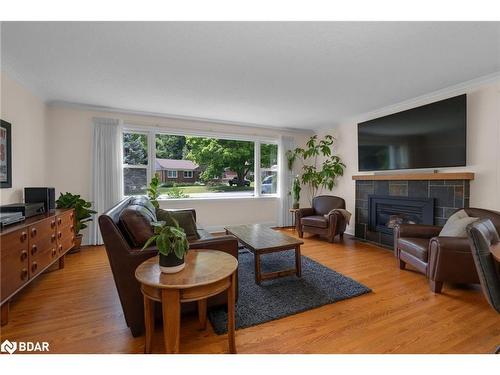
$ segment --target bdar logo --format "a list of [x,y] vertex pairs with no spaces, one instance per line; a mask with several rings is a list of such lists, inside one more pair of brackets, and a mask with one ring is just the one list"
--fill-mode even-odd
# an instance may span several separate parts
[[6,339],[0,346],[0,352],[6,352],[12,354],[15,352],[48,352],[50,351],[48,342],[32,342],[28,341],[26,342],[22,341],[16,342],[12,342]]
[[15,342],[10,342],[9,340],[5,340],[1,345],[0,347],[0,351],[3,352],[8,352],[9,354],[13,354],[17,349],[17,343]]

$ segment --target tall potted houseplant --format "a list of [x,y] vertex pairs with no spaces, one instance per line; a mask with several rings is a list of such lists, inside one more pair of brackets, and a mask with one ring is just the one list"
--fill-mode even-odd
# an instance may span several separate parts
[[64,194],[61,193],[59,197],[56,201],[56,208],[73,208],[75,212],[75,245],[72,251],[80,249],[82,238],[83,235],[80,232],[88,226],[85,224],[93,220],[92,215],[97,212],[91,209],[92,203],[82,199],[80,195],[73,194],[68,192]]
[[177,221],[173,218],[171,218],[175,225],[174,226],[168,225],[164,222],[157,222],[152,224],[154,229],[154,235],[147,240],[143,248],[144,249],[151,245],[153,243],[155,243],[159,253],[159,264],[161,272],[166,273],[175,273],[181,271],[185,266],[185,255],[190,247],[185,233],[182,228],[180,228]]
[[332,190],[336,183],[336,179],[343,174],[346,166],[341,160],[339,156],[335,155],[332,151],[335,139],[332,135],[327,135],[322,139],[318,140],[317,135],[313,135],[307,142],[305,148],[296,148],[295,150],[287,152],[288,163],[289,167],[293,167],[294,163],[298,160],[302,163],[301,170],[302,168],[301,183],[308,187],[309,193],[309,200],[312,204],[312,199],[318,194],[321,189],[325,189]]
[[300,177],[297,175],[294,179],[293,181],[292,188],[293,206],[292,207],[293,209],[297,209],[300,207],[299,206],[301,187]]

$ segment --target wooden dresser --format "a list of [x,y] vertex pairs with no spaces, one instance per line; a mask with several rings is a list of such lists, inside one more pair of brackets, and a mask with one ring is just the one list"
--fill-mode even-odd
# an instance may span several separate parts
[[45,270],[58,261],[60,269],[64,267],[64,256],[74,245],[75,238],[74,209],[58,210],[49,213],[30,217],[21,223],[5,227],[0,232],[1,280],[1,325],[8,324],[9,302],[12,297],[32,281]]

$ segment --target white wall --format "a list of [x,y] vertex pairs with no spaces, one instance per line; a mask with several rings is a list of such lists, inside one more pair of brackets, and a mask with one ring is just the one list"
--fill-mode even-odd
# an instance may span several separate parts
[[197,224],[208,231],[217,232],[223,231],[225,225],[233,225],[255,223],[259,223],[272,226],[276,226],[278,222],[278,216],[279,202],[278,198],[264,197],[266,198],[231,198],[221,199],[199,200],[190,199],[186,200],[163,201],[159,203],[162,208],[196,208]]
[[[47,120],[50,135],[49,142],[48,160],[51,167],[49,171],[49,183],[56,188],[56,194],[67,191],[77,193],[88,199],[90,195],[92,117],[108,117],[122,119],[125,123],[129,123],[139,127],[159,127],[163,130],[173,129],[180,130],[186,129],[186,135],[193,131],[233,134],[240,136],[256,136],[277,138],[282,134],[294,136],[298,145],[302,145],[310,134],[306,133],[286,132],[270,129],[245,127],[241,126],[197,121],[192,121],[122,113],[104,112],[72,106],[57,105],[48,107]],[[275,225],[278,221],[278,208],[279,204],[277,198],[232,198],[228,199],[198,200],[192,199],[162,202],[162,207],[178,208],[189,207],[197,209],[197,218],[200,224],[210,230],[220,230],[227,224],[265,223]]]
[[[465,89],[461,92],[449,91],[444,91],[438,95],[430,95],[426,98],[422,98],[407,105],[401,105],[396,109],[375,111],[376,116],[368,117],[361,116],[359,119],[343,123],[331,129],[317,131],[320,136],[327,134],[333,134],[337,139],[337,146],[336,151],[347,165],[344,175],[331,193],[343,197],[346,201],[347,209],[355,215],[355,183],[352,179],[353,175],[358,174],[357,139],[357,123],[381,116],[415,107],[463,93],[467,93],[467,167],[453,168],[441,168],[440,172],[448,172],[469,171],[475,173],[475,180],[471,182],[471,189],[470,206],[475,207],[487,208],[500,211],[500,82],[495,82],[471,89]],[[347,232],[353,234],[355,220],[353,216]]]
[[43,186],[48,183],[47,172],[47,142],[46,107],[44,102],[2,72],[0,73],[1,85],[0,93],[1,97],[1,119],[10,123],[12,127],[12,188],[0,189],[0,204],[23,202],[23,189],[27,186]]

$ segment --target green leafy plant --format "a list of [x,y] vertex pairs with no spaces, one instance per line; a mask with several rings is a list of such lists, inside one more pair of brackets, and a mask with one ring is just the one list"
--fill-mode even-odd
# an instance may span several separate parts
[[[321,188],[332,190],[336,183],[336,179],[343,174],[346,166],[341,160],[339,156],[333,154],[332,150],[335,138],[331,135],[327,135],[319,141],[317,135],[313,135],[307,142],[305,148],[297,148],[287,153],[288,164],[293,168],[293,164],[299,159],[302,163],[302,169],[301,182],[309,188],[310,200],[317,195]],[[322,160],[319,166],[317,165],[320,157]]]
[[149,187],[147,190],[147,193],[148,197],[155,208],[158,209],[159,207],[158,197],[160,196],[160,192],[159,190],[160,184],[159,175],[160,174],[156,173],[155,174],[151,180]]
[[295,204],[293,205],[298,207],[300,199],[301,185],[300,178],[298,175],[294,178],[292,186],[292,195],[294,203]]
[[152,223],[154,230],[154,235],[148,239],[143,247],[143,250],[148,247],[154,242],[159,252],[163,255],[167,256],[173,252],[177,258],[182,259],[189,249],[189,243],[186,237],[184,230],[180,228],[178,222],[172,217],[175,226],[168,226],[164,221]]
[[87,226],[85,223],[92,221],[93,219],[92,215],[97,212],[91,209],[92,203],[81,198],[81,196],[67,192],[63,195],[62,192],[56,202],[56,208],[73,208],[75,211],[75,232],[77,236],[81,230],[86,228]]
[[189,198],[189,195],[184,193],[183,189],[178,186],[176,185],[178,184],[174,184],[171,188],[168,189],[166,193],[169,198]]

